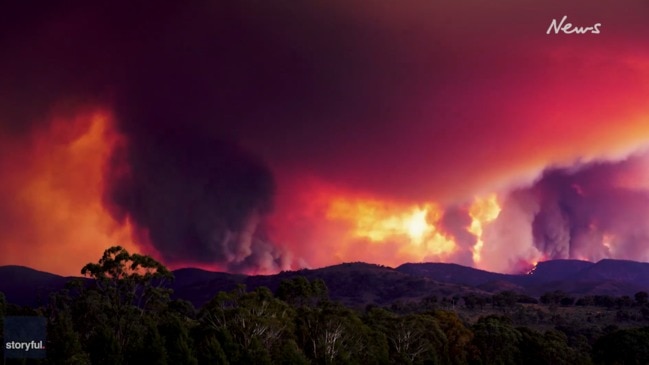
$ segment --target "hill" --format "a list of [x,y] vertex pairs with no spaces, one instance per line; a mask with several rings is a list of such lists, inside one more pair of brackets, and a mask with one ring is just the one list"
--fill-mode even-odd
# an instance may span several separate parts
[[396,270],[413,275],[427,277],[434,280],[442,281],[471,286],[490,292],[495,292],[503,290],[512,290],[534,296],[539,296],[546,292],[560,290],[572,295],[632,295],[639,291],[649,291],[649,263],[645,263],[623,260],[604,259],[596,263],[577,260],[555,260],[538,263],[527,275],[512,275],[495,273],[454,264],[434,263],[406,264],[399,266]]
[[[232,290],[239,284],[244,284],[248,289],[252,289],[263,286],[275,291],[282,280],[288,279],[298,276],[304,276],[310,280],[321,279],[325,282],[329,290],[331,298],[350,306],[363,306],[369,303],[383,305],[399,300],[405,301],[420,300],[429,296],[446,296],[461,295],[472,292],[481,293],[486,293],[479,289],[447,282],[440,282],[421,276],[411,275],[397,271],[388,267],[363,263],[345,263],[319,269],[281,272],[275,275],[259,276],[246,276],[217,273],[212,274],[221,274],[207,281],[197,281],[190,285],[183,286],[174,282],[175,296],[188,300],[199,306],[210,300],[220,290]],[[210,274],[194,272],[198,275],[202,276]]]
[[0,292],[3,292],[10,303],[21,305],[36,305],[47,302],[50,292],[62,289],[71,278],[36,270],[22,266],[12,266],[0,266]]
[[[523,275],[500,274],[454,264],[442,263],[409,263],[393,268],[359,262],[342,264],[311,270],[287,271],[272,275],[255,275],[251,276],[208,271],[192,268],[175,270],[173,283],[174,297],[191,301],[195,306],[200,307],[220,291],[230,291],[242,283],[249,289],[265,286],[275,291],[282,280],[301,275],[311,280],[322,279],[329,289],[331,298],[350,306],[360,307],[369,304],[388,305],[397,301],[418,301],[428,297],[446,298],[465,295],[469,293],[486,294],[509,290],[537,297],[547,292],[559,290],[575,296],[594,295],[632,295],[639,291],[649,291],[649,263],[607,259],[596,263],[574,260],[556,260],[539,263],[529,274]],[[11,303],[32,306],[45,302],[50,292],[61,289],[71,278],[19,266],[0,266],[0,289]]]

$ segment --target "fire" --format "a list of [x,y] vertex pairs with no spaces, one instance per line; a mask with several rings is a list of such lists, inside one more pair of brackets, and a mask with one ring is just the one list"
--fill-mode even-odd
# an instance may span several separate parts
[[417,242],[421,242],[425,236],[432,228],[427,222],[426,217],[428,212],[426,210],[422,210],[416,209],[412,216],[406,219],[405,224],[408,234],[411,238]]
[[[315,179],[303,179],[295,188],[280,192],[280,197],[293,199],[289,205],[280,206],[273,216],[273,236],[297,257],[304,260],[304,267],[320,267],[341,262],[360,261],[390,265],[399,265],[405,262],[450,262],[463,254],[463,248],[455,240],[453,234],[444,227],[445,207],[433,201],[405,202],[336,187]],[[474,198],[469,207],[469,212],[472,222],[466,229],[477,238],[478,246],[474,248],[475,257],[479,257],[480,246],[484,244],[482,237],[484,227],[498,217],[501,209],[496,194]]]
[[95,261],[108,246],[118,244],[132,251],[134,246],[130,246],[131,230],[128,224],[119,227],[104,210],[102,203],[104,165],[118,136],[112,131],[109,114],[102,111],[94,111],[87,113],[81,113],[74,118],[54,119],[47,127],[35,131],[28,142],[9,146],[0,159],[0,166],[11,169],[13,173],[12,179],[0,186],[10,193],[5,203],[20,220],[17,224],[0,233],[0,246],[4,250],[0,259],[0,264],[14,264],[23,265],[60,274],[77,275],[84,264]]
[[473,249],[473,259],[476,264],[481,261],[481,251],[484,245],[484,242],[482,238],[483,229],[486,224],[496,219],[500,213],[501,209],[498,203],[496,194],[492,194],[486,197],[476,197],[469,210],[469,213],[472,219],[471,225],[468,230],[478,238]]
[[426,257],[441,256],[453,252],[456,244],[435,227],[441,216],[441,209],[432,203],[428,203],[417,206],[411,206],[375,200],[349,199],[340,197],[334,199],[330,202],[326,217],[329,220],[346,222],[350,228],[350,238],[357,239],[365,239],[377,244],[396,242],[400,244],[399,253],[404,259],[420,261]]
[[427,216],[431,206],[426,206],[422,208],[415,207],[407,211],[376,200],[349,200],[342,198],[337,198],[331,202],[327,214],[327,219],[340,220],[345,220],[353,223],[353,234],[357,237],[363,237],[375,242],[385,241],[391,237],[402,237],[406,236],[415,243],[420,244],[426,234],[433,229],[427,220]]

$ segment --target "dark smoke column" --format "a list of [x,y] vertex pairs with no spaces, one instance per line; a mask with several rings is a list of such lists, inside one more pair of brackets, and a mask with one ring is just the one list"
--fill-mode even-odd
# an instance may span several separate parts
[[235,271],[279,269],[282,265],[279,250],[261,238],[262,234],[258,229],[260,219],[270,210],[274,189],[274,179],[268,168],[235,144],[214,138],[199,129],[185,128],[170,129],[146,122],[129,125],[122,123],[122,131],[127,142],[115,151],[107,172],[108,183],[105,200],[116,220],[124,221],[127,217],[148,235],[149,241],[167,263],[191,263],[214,264]]
[[648,257],[649,229],[649,191],[645,181],[647,161],[647,155],[639,155],[617,162],[601,162],[584,165],[577,169],[549,169],[543,175],[527,192],[532,194],[538,202],[538,209],[532,222],[532,231],[535,245],[547,259],[586,259],[592,261],[608,258],[643,260]]
[[288,79],[275,69],[284,62],[271,63],[273,53],[263,50],[265,32],[255,24],[247,24],[250,18],[238,19],[237,7],[198,3],[181,7],[161,5],[156,16],[129,19],[135,40],[116,47],[125,48],[115,65],[115,75],[111,80],[111,103],[118,131],[126,143],[114,153],[106,174],[105,202],[116,219],[129,219],[146,234],[149,242],[167,264],[208,264],[232,271],[269,272],[287,268],[288,254],[268,238],[263,229],[265,216],[272,208],[275,186],[274,177],[269,167],[241,143],[265,126],[278,124],[276,113],[269,113],[270,106],[279,105],[277,99],[289,93],[278,90]]

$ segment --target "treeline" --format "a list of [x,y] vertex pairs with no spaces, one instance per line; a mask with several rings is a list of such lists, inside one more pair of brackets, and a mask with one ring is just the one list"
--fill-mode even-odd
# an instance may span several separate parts
[[610,309],[639,308],[648,320],[649,318],[649,294],[644,291],[637,292],[633,297],[625,295],[619,297],[607,295],[588,295],[580,297],[573,296],[559,290],[545,293],[538,299],[528,295],[509,290],[505,290],[492,295],[470,293],[462,296],[438,297],[433,295],[424,298],[417,302],[404,303],[396,300],[391,309],[401,311],[417,311],[430,308],[440,308],[454,309],[460,307],[471,310],[488,308],[497,309],[510,309],[520,304],[543,304],[549,308],[564,307],[598,307]]
[[[95,279],[94,284],[86,288],[82,282],[71,282],[66,289],[52,295],[47,305],[37,308],[24,308],[9,304],[0,295],[0,318],[9,315],[42,315],[48,319],[47,360],[17,360],[12,363],[39,364],[371,364],[575,364],[649,363],[649,327],[619,329],[614,326],[592,327],[559,325],[542,330],[520,325],[513,311],[508,312],[506,308],[520,308],[535,299],[504,291],[491,297],[473,297],[442,299],[427,298],[416,308],[396,305],[390,308],[369,306],[363,310],[352,309],[330,300],[326,284],[321,280],[310,281],[302,276],[283,281],[274,294],[264,286],[248,292],[243,285],[230,292],[220,292],[198,311],[187,301],[172,299],[167,285],[173,276],[164,266],[147,256],[131,254],[119,247],[111,247],[97,263],[85,265],[81,273]],[[461,306],[468,310],[477,310],[481,305],[501,309],[501,313],[482,316],[470,322],[446,307]],[[545,305],[561,304],[561,298],[547,296]],[[641,295],[630,305],[643,307],[646,299]]]
[[512,291],[506,290],[491,295],[471,293],[462,296],[458,295],[443,297],[429,296],[417,301],[410,301],[404,302],[396,299],[389,308],[392,312],[400,314],[418,313],[438,309],[444,309],[458,312],[466,316],[473,317],[477,314],[502,314],[512,319],[515,325],[538,327],[542,325],[564,325],[571,323],[578,327],[584,324],[579,321],[597,324],[603,327],[612,324],[618,324],[623,326],[642,325],[649,324],[649,294],[644,291],[637,292],[633,297],[625,295],[619,297],[607,295],[588,295],[580,297],[572,296],[560,290],[544,293],[539,299]]

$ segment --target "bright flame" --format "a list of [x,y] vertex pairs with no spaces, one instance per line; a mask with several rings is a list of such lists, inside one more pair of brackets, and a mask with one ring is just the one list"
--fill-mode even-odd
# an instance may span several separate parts
[[431,230],[431,227],[428,223],[426,219],[427,211],[423,210],[418,211],[416,210],[411,217],[406,220],[405,224],[409,235],[414,241],[421,242],[425,236],[427,232]]
[[350,233],[352,238],[365,239],[378,244],[390,242],[401,242],[400,253],[411,259],[420,261],[428,256],[438,256],[453,252],[456,244],[435,227],[441,216],[441,209],[433,204],[429,203],[419,206],[409,206],[372,200],[336,198],[330,202],[326,218],[333,221],[345,221],[351,228]]
[[[274,212],[272,224],[272,234],[309,267],[319,267],[343,262],[360,261],[390,265],[399,265],[405,262],[452,262],[465,253],[444,224],[445,214],[444,207],[436,202],[426,201],[407,203],[339,188],[315,179],[305,178],[300,180],[298,192],[293,189],[279,192],[293,203]],[[473,222],[465,228],[478,240],[478,246],[473,248],[477,258],[483,243],[483,230],[499,216],[501,210],[497,195],[493,194],[474,198],[466,211]]]
[[481,251],[484,245],[484,242],[482,236],[484,227],[487,223],[496,219],[500,213],[501,209],[498,203],[496,194],[492,194],[486,197],[476,197],[469,210],[469,213],[472,219],[471,225],[468,230],[475,235],[477,239],[473,251],[473,260],[477,265],[481,260]]
[[392,206],[376,200],[347,200],[343,198],[338,198],[332,201],[327,212],[327,218],[334,220],[343,220],[351,222],[354,226],[353,233],[356,237],[366,238],[374,242],[381,242],[392,237],[407,236],[415,243],[420,244],[428,232],[435,229],[427,220],[427,216],[432,207],[427,205],[422,208],[416,207],[409,209]]

